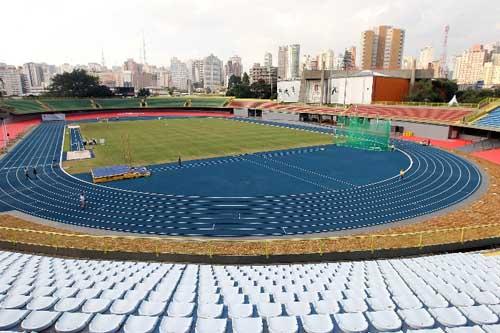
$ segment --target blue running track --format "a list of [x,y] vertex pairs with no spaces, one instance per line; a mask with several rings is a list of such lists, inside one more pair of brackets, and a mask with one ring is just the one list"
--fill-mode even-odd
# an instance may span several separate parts
[[[44,122],[0,161],[0,210],[16,210],[39,217],[71,225],[144,234],[227,237],[296,235],[345,230],[384,224],[428,214],[460,202],[477,190],[481,183],[481,175],[474,165],[459,157],[444,151],[407,142],[396,142],[397,146],[413,161],[402,182],[396,177],[390,177],[365,185],[354,184],[345,179],[329,180],[320,175],[313,178],[319,185],[346,182],[334,189],[318,187],[316,191],[275,195],[239,196],[177,195],[141,192],[91,184],[66,173],[59,167],[65,122]],[[274,166],[277,172],[270,172],[271,177],[285,177],[288,182],[294,181],[278,167],[284,161],[255,154],[241,157],[261,164],[264,159],[266,167]],[[23,170],[25,166],[38,168],[39,180],[25,179]],[[83,210],[79,209],[78,194],[84,190],[90,206]],[[296,170],[306,175],[308,170]],[[294,161],[290,154],[288,162]]]

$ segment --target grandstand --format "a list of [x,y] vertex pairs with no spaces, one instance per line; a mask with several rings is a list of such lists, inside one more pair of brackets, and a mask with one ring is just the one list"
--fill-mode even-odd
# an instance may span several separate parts
[[110,98],[106,99],[94,99],[95,102],[98,107],[103,109],[120,108],[136,108],[140,107],[140,100],[136,98]]
[[70,98],[66,99],[60,98],[62,99],[41,99],[41,102],[46,105],[47,105],[50,110],[55,111],[81,110],[89,109],[93,109],[90,99],[78,99]]
[[36,99],[0,99],[0,108],[5,105],[9,110],[9,108],[13,109],[13,112],[17,114],[30,114],[36,112],[45,112],[49,109]]
[[216,266],[206,265],[64,259],[0,251],[1,282],[0,329],[13,331],[98,332],[208,332],[212,333],[299,332],[322,333],[338,332],[349,333],[373,332],[442,333],[498,333],[500,326],[500,257],[483,255],[479,253],[443,255],[406,259],[309,264],[251,266],[239,265]]
[[479,126],[500,129],[500,107],[497,107],[497,108],[488,113],[483,117],[482,117],[474,122],[473,124]]

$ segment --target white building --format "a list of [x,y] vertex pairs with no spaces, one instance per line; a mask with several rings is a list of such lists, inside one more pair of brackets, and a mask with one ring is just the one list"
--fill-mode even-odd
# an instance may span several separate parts
[[187,91],[189,83],[189,76],[188,69],[186,64],[175,57],[171,58],[170,73],[171,76],[170,79],[171,86],[180,90]]
[[203,65],[203,86],[205,89],[209,89],[213,92],[221,89],[223,82],[223,62],[218,58],[212,54],[209,56],[204,58]]
[[482,45],[476,45],[471,48],[463,52],[462,55],[456,57],[455,60],[454,75],[454,79],[456,79],[458,84],[474,84],[483,79],[483,68],[487,58],[487,52]]
[[10,66],[0,62],[0,91],[7,96],[19,96],[23,95],[22,79],[20,71],[14,66]]
[[335,69],[335,55],[333,50],[329,49],[321,53],[318,57],[318,68],[321,70],[331,70]]
[[241,57],[240,57],[236,55],[230,58],[227,62],[224,68],[224,87],[228,87],[229,80],[231,76],[241,77],[242,75],[243,69],[242,64]]
[[287,64],[286,79],[295,79],[300,77],[300,45],[298,44],[293,44],[288,46],[287,59]]
[[43,87],[44,80],[43,73],[43,69],[41,65],[36,63],[31,62],[23,64],[23,73],[26,77],[27,82],[28,86],[27,87],[29,92],[40,91]]
[[273,66],[272,61],[272,54],[270,52],[266,52],[264,55],[264,67],[271,67]]
[[434,51],[432,46],[426,46],[420,50],[419,59],[417,65],[417,69],[428,69],[431,65],[434,59],[433,58],[433,53]]
[[411,69],[413,68],[413,64],[416,62],[416,58],[412,56],[404,56],[403,58],[402,65],[402,69],[406,70]]

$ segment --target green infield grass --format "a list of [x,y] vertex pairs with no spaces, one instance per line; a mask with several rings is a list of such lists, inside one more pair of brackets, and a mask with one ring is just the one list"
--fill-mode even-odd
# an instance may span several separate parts
[[[173,119],[86,123],[80,124],[83,137],[87,139],[104,139],[106,144],[94,146],[95,159],[76,161],[65,161],[64,166],[69,173],[77,173],[88,172],[91,168],[124,164],[138,165],[148,165],[165,163],[177,161],[179,156],[184,160],[207,158],[240,154],[311,146],[331,144],[334,139],[329,135],[264,125],[211,118],[192,118],[188,119]],[[69,149],[69,131],[66,131],[64,150]]]

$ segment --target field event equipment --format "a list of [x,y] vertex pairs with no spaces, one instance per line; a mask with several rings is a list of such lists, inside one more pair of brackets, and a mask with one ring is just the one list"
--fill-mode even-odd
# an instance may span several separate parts
[[119,165],[117,166],[95,168],[91,170],[92,179],[94,183],[110,182],[111,181],[137,178],[150,176],[151,172],[145,167],[132,167],[124,165]]
[[337,126],[338,124],[337,135],[345,138],[337,144],[346,147],[368,150],[381,151],[386,151],[390,150],[389,141],[390,143],[391,124],[390,120],[372,119],[361,117],[338,117]]

